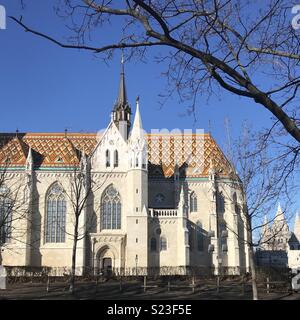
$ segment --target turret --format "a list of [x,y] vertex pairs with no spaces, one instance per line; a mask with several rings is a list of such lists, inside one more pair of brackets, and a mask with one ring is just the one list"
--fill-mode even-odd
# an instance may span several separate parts
[[283,212],[281,208],[280,204],[279,202],[278,207],[274,220],[274,223],[272,227],[272,231],[276,233],[284,231],[288,231],[288,226],[285,219]]
[[294,225],[294,233],[297,238],[297,239],[300,243],[300,219],[299,214],[297,211]]
[[265,215],[263,224],[261,230],[261,248],[268,251],[271,238],[271,231],[269,226],[269,222],[267,216]]
[[130,168],[134,169],[138,169],[147,170],[147,165],[148,161],[147,156],[147,144],[146,142],[140,114],[139,105],[139,97],[137,97],[136,102],[136,112],[132,129],[129,140],[130,148]]
[[34,165],[33,161],[32,150],[30,146],[28,153],[26,161],[26,171],[29,172],[33,171],[33,167]]

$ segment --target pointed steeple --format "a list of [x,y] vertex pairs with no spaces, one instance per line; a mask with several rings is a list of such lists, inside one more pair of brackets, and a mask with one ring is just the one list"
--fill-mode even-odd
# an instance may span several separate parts
[[267,235],[270,231],[268,217],[267,219],[267,215],[265,215],[264,218],[263,227],[262,225],[262,230],[263,236]]
[[282,211],[280,203],[278,203],[278,207],[275,217],[274,221],[283,221],[281,222],[285,221],[284,214],[283,216],[283,211]]
[[260,243],[261,249],[268,250],[269,250],[270,245],[271,233],[272,235],[268,219],[266,214],[264,217],[264,221],[261,230],[261,238]]
[[185,204],[184,191],[183,186],[182,184],[180,188],[179,201],[178,206],[179,214],[180,216],[184,216],[185,214]]
[[125,82],[125,78],[124,63],[124,58],[123,53],[122,51],[121,66],[121,71],[120,80],[119,91],[117,101],[117,105],[116,103],[115,108],[118,106],[124,107],[127,103],[127,98]]
[[30,146],[28,153],[26,161],[26,170],[28,171],[32,171],[33,169],[34,164],[33,162],[32,149]]
[[82,151],[80,151],[81,155],[80,163],[81,165],[81,170],[86,170],[88,161],[87,155],[85,149],[84,147]]
[[280,234],[284,232],[288,232],[289,227],[288,226],[283,212],[281,208],[280,203],[278,204],[278,208],[275,216],[273,225],[272,226],[272,231]]
[[300,219],[298,211],[297,211],[294,224],[294,233],[300,243]]
[[208,170],[209,180],[211,180],[211,181],[215,179],[215,173],[216,175],[215,167],[213,161],[213,160],[211,157],[209,161],[209,166]]
[[140,114],[139,105],[139,95],[136,99],[136,111],[133,125],[131,133],[131,137],[135,136],[136,137],[143,137],[143,131],[142,122]]
[[121,70],[119,90],[117,100],[114,106],[112,114],[112,121],[115,123],[124,139],[125,140],[127,140],[128,135],[131,123],[130,122],[131,109],[127,100],[127,96],[125,82],[124,59],[123,53],[122,52],[121,66]]

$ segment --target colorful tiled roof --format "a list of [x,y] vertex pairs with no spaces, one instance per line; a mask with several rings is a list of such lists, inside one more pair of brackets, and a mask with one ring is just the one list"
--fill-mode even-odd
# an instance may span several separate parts
[[[231,168],[228,161],[212,137],[208,134],[147,134],[149,170],[149,175],[155,177],[172,177],[176,166],[179,170],[181,176],[198,177],[207,176],[211,161],[220,175],[227,176],[230,172]],[[25,164],[29,148],[31,147],[33,155],[35,168],[42,167],[69,167],[79,164],[80,152],[84,151],[87,155],[91,154],[97,144],[97,134],[69,133],[18,133],[18,135],[14,134],[0,134],[0,164],[4,165],[8,157],[10,166],[24,166]]]

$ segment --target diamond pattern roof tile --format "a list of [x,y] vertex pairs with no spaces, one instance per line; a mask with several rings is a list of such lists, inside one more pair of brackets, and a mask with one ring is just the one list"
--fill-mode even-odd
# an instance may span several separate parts
[[[180,134],[147,134],[146,138],[148,146],[149,175],[155,177],[163,176],[166,177],[172,177],[174,173],[174,168],[177,163],[181,176],[196,177],[207,176],[211,161],[220,174],[226,176],[230,174],[231,170],[231,165],[222,152],[210,134],[190,134],[186,135]],[[86,155],[90,155],[97,145],[97,134],[69,133],[67,134],[63,133],[23,133],[16,137],[12,134],[0,134],[0,164],[4,164],[7,157],[11,158],[10,165],[15,166],[20,166],[25,165],[29,147],[32,147],[35,167],[65,167],[78,165],[80,160],[79,151],[85,151]]]

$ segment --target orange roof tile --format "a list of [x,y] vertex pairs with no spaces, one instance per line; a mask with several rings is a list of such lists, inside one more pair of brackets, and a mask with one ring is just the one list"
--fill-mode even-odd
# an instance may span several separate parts
[[[221,175],[229,175],[231,168],[230,164],[212,137],[208,134],[191,134],[187,135],[177,134],[147,134],[149,170],[149,175],[154,177],[159,176],[171,177],[174,173],[174,168],[177,163],[181,176],[184,175],[191,177],[196,177],[207,176],[211,159],[214,166]],[[97,144],[96,134],[68,133],[19,133],[18,138],[13,134],[0,134],[0,164],[5,162],[5,159],[10,158],[10,165],[15,166],[20,166],[25,165],[27,154],[30,146],[33,153],[35,167],[64,167],[78,165],[80,156],[78,152],[84,150],[87,155],[91,154]]]

